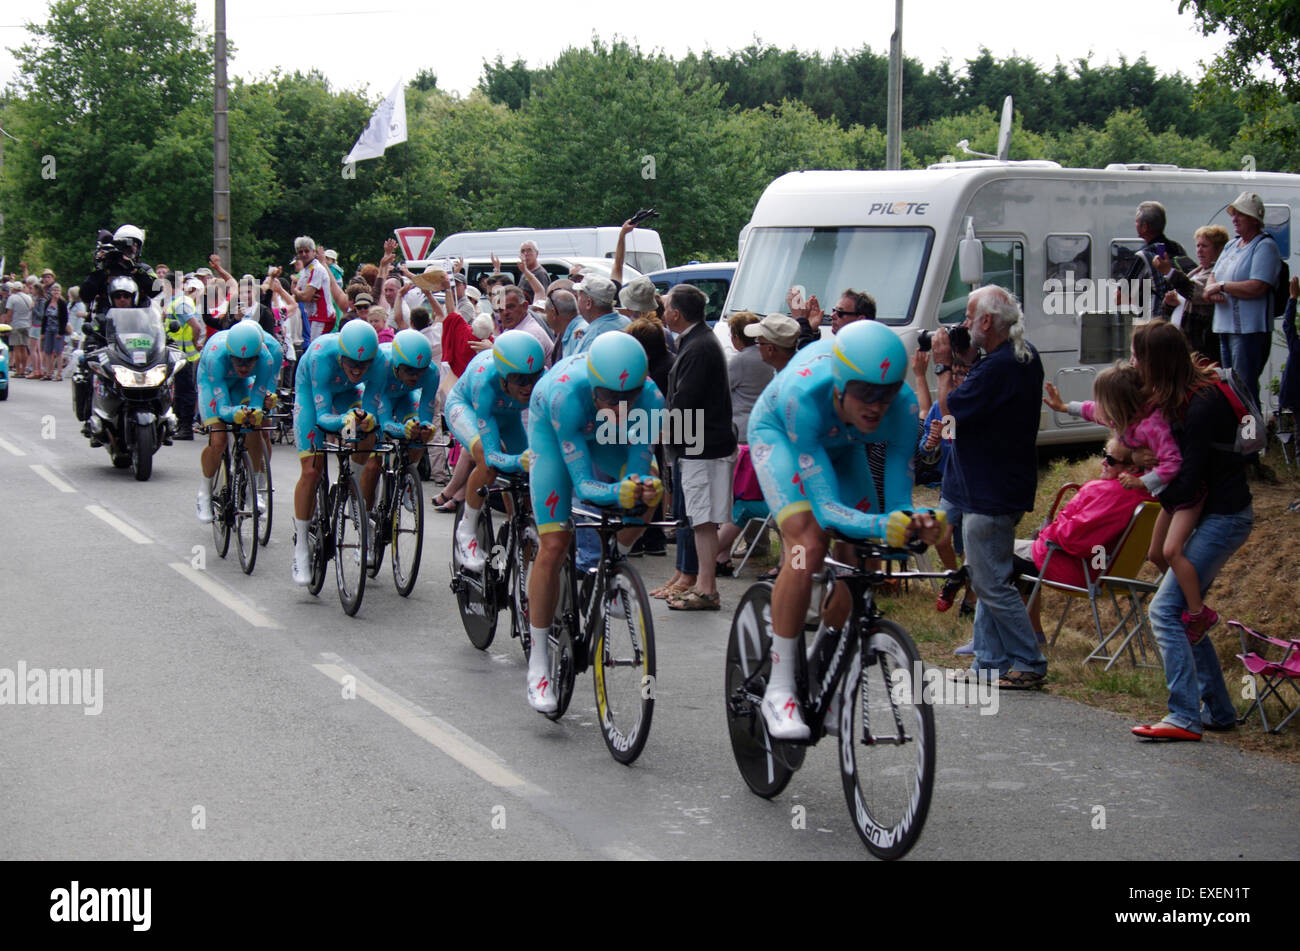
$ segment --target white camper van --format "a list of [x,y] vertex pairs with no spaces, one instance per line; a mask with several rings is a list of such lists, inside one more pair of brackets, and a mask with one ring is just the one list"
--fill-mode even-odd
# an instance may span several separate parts
[[[990,161],[953,162],[909,171],[816,171],[789,173],[771,183],[760,198],[749,223],[725,311],[785,312],[788,288],[800,284],[829,311],[845,288],[868,291],[877,301],[879,320],[892,326],[912,351],[919,331],[962,321],[971,281],[1004,285],[1022,302],[1028,338],[1041,353],[1047,380],[1056,382],[1066,400],[1090,399],[1095,373],[1117,359],[1128,359],[1133,325],[1145,318],[1126,303],[1118,305],[1114,278],[1126,276],[1142,243],[1134,233],[1135,210],[1141,201],[1158,200],[1167,210],[1166,234],[1192,252],[1194,231],[1203,224],[1221,224],[1235,237],[1225,207],[1244,189],[1259,193],[1265,204],[1265,228],[1275,237],[1293,275],[1300,269],[1300,256],[1291,239],[1291,218],[1300,205],[1300,175],[1189,170],[1159,165],[1112,165],[1103,170],[1064,168],[1052,161]],[[1039,442],[1062,443],[1102,438],[1101,428],[1042,409]],[[1286,350],[1276,345],[1261,384],[1262,393],[1280,370]],[[958,248],[969,235],[965,274]]]
[[[444,238],[429,255],[430,259],[458,258],[489,259],[493,253],[504,259],[517,259],[522,242],[530,240],[536,244],[540,255],[545,258],[612,258],[615,254],[620,227],[541,229],[509,227],[485,232],[460,232]],[[666,267],[662,244],[658,232],[645,228],[637,228],[628,235],[624,262],[643,274]]]

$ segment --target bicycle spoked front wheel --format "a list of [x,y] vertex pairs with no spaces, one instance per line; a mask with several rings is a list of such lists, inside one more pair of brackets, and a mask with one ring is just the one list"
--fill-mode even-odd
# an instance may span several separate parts
[[803,760],[807,748],[773,740],[769,737],[760,707],[770,675],[772,630],[771,623],[771,582],[760,582],[751,586],[742,597],[733,617],[726,657],[725,702],[727,722],[733,755],[742,777],[752,792],[765,798],[775,797],[784,789]]
[[216,552],[219,557],[225,558],[229,548],[231,532],[231,468],[229,454],[223,453],[216,472],[212,477],[210,489],[213,539]]
[[257,481],[256,488],[259,497],[264,500],[265,506],[260,512],[259,519],[259,545],[264,548],[270,544],[274,502],[269,448],[263,447],[262,466],[255,476]]
[[921,684],[913,684],[922,669],[919,655],[908,633],[897,624],[880,618],[866,640],[865,651],[856,646],[844,679],[839,714],[840,738],[840,765],[849,811],[858,832],[870,852],[883,859],[897,859],[912,848],[920,834],[930,807],[935,768],[935,733],[933,708]]
[[406,597],[412,592],[419,571],[423,538],[423,520],[422,489],[416,466],[408,465],[402,471],[398,480],[391,523],[391,558],[394,583],[399,596]]
[[557,702],[556,710],[544,715],[557,722],[566,712],[572,697],[576,675],[575,656],[575,645],[579,640],[577,636],[581,622],[581,613],[573,598],[572,561],[567,559],[561,563],[560,586],[551,637],[550,650],[551,679]]
[[603,601],[603,622],[598,627],[592,650],[592,662],[598,718],[606,744],[615,760],[626,765],[636,760],[648,739],[655,702],[655,658],[653,626],[648,595],[637,572],[625,564],[619,564],[610,576]]
[[353,617],[359,609],[364,593],[368,553],[367,546],[366,508],[355,475],[336,485],[339,496],[336,504],[333,531],[335,546],[334,554],[338,592],[344,612]]
[[530,521],[524,529],[520,538],[515,539],[510,557],[508,587],[510,593],[512,618],[512,633],[519,641],[526,660],[531,656],[531,630],[529,620],[529,600],[528,587],[532,562],[539,548],[539,539],[535,528]]
[[323,473],[318,481],[315,496],[315,508],[308,523],[309,527],[308,549],[311,562],[311,579],[308,586],[309,593],[314,596],[318,596],[323,587],[326,575],[326,567],[333,551],[331,524],[330,494],[325,475]]
[[259,515],[253,471],[249,455],[245,452],[241,454],[233,472],[230,512],[233,518],[236,543],[241,567],[245,574],[251,574],[255,567],[259,537]]

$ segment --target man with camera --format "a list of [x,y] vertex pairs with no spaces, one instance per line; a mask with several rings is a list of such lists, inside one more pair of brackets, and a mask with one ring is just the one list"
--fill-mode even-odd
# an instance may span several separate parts
[[100,231],[94,269],[80,286],[80,299],[90,305],[92,318],[109,310],[108,287],[114,277],[124,276],[133,279],[138,290],[133,306],[144,306],[149,299],[163,290],[155,284],[157,277],[153,269],[138,259],[143,247],[144,233],[134,225],[124,224],[111,234],[105,229]]

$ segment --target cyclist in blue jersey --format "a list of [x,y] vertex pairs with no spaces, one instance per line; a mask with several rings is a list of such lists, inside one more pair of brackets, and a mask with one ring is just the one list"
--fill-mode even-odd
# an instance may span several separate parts
[[[278,343],[251,320],[243,320],[209,338],[198,363],[198,382],[199,404],[209,431],[209,441],[201,455],[202,478],[196,499],[196,515],[201,522],[212,522],[211,497],[211,480],[217,471],[226,447],[228,426],[232,423],[261,426],[264,407],[268,394],[274,393],[277,373],[282,359],[282,351]],[[245,442],[255,472],[261,472],[265,444],[259,437]],[[258,505],[265,510],[264,487],[258,486]]]
[[[569,523],[572,497],[597,506],[630,509],[640,503],[653,510],[664,492],[654,467],[653,448],[664,403],[656,384],[647,378],[648,358],[639,342],[623,332],[601,334],[587,351],[561,359],[534,388],[529,407],[528,437],[531,500],[541,545],[528,580],[531,645],[527,686],[530,706],[542,713],[555,711],[557,702],[548,680],[549,636],[557,601],[561,561],[566,557],[573,529]],[[619,533],[619,550],[625,554],[644,529],[631,527]],[[651,423],[636,426],[637,419]],[[611,439],[613,428],[621,434]]]
[[[379,432],[390,437],[428,442],[433,438],[439,375],[430,342],[419,330],[407,329],[398,332],[391,343],[379,345],[378,355],[363,379],[363,410],[376,418]],[[367,507],[373,506],[376,487],[381,474],[382,464],[379,456],[371,456],[364,469],[360,481]],[[416,464],[422,450],[411,449],[409,461]],[[372,543],[368,549],[372,559],[379,557],[376,548]]]
[[[905,346],[889,328],[873,321],[859,321],[843,327],[833,339],[807,346],[765,389],[751,413],[749,428],[750,451],[761,489],[782,533],[782,565],[772,593],[773,666],[761,709],[770,735],[778,739],[807,739],[810,733],[800,710],[794,679],[794,654],[810,601],[814,575],[821,570],[829,545],[827,530],[854,540],[872,540],[898,547],[915,537],[932,544],[943,535],[943,520],[911,512],[912,463],[917,434],[917,400],[904,381],[908,361]],[[884,510],[879,512],[876,488],[867,462],[866,443],[886,442]],[[847,591],[839,585],[822,613],[822,623],[834,630],[845,622],[850,608]],[[837,542],[837,559],[852,560],[850,546]]]
[[521,456],[528,446],[521,416],[544,370],[545,355],[539,341],[526,331],[512,330],[497,336],[492,349],[478,354],[469,364],[447,397],[445,411],[449,426],[466,451],[471,453],[475,467],[467,482],[464,513],[457,527],[455,542],[460,563],[467,569],[477,572],[482,570],[486,555],[479,550],[476,533],[483,503],[478,490],[494,481],[497,472],[519,472],[522,467]]
[[313,514],[316,488],[324,469],[323,432],[346,435],[366,434],[358,444],[353,460],[358,466],[364,466],[374,442],[375,417],[363,409],[361,383],[378,354],[378,339],[375,329],[363,320],[354,319],[347,322],[339,332],[319,336],[299,359],[295,377],[294,429],[302,470],[294,494],[295,543],[292,572],[295,583],[306,586],[311,580],[308,541],[308,523]]

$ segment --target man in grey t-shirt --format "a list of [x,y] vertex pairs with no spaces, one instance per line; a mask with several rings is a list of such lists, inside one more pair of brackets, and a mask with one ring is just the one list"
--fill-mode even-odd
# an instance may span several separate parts
[[29,334],[31,326],[34,304],[31,297],[23,291],[23,284],[11,281],[10,286],[11,292],[5,303],[5,319],[12,329],[10,336],[10,343],[12,358],[10,373],[11,378],[21,378],[26,376],[29,368]]

